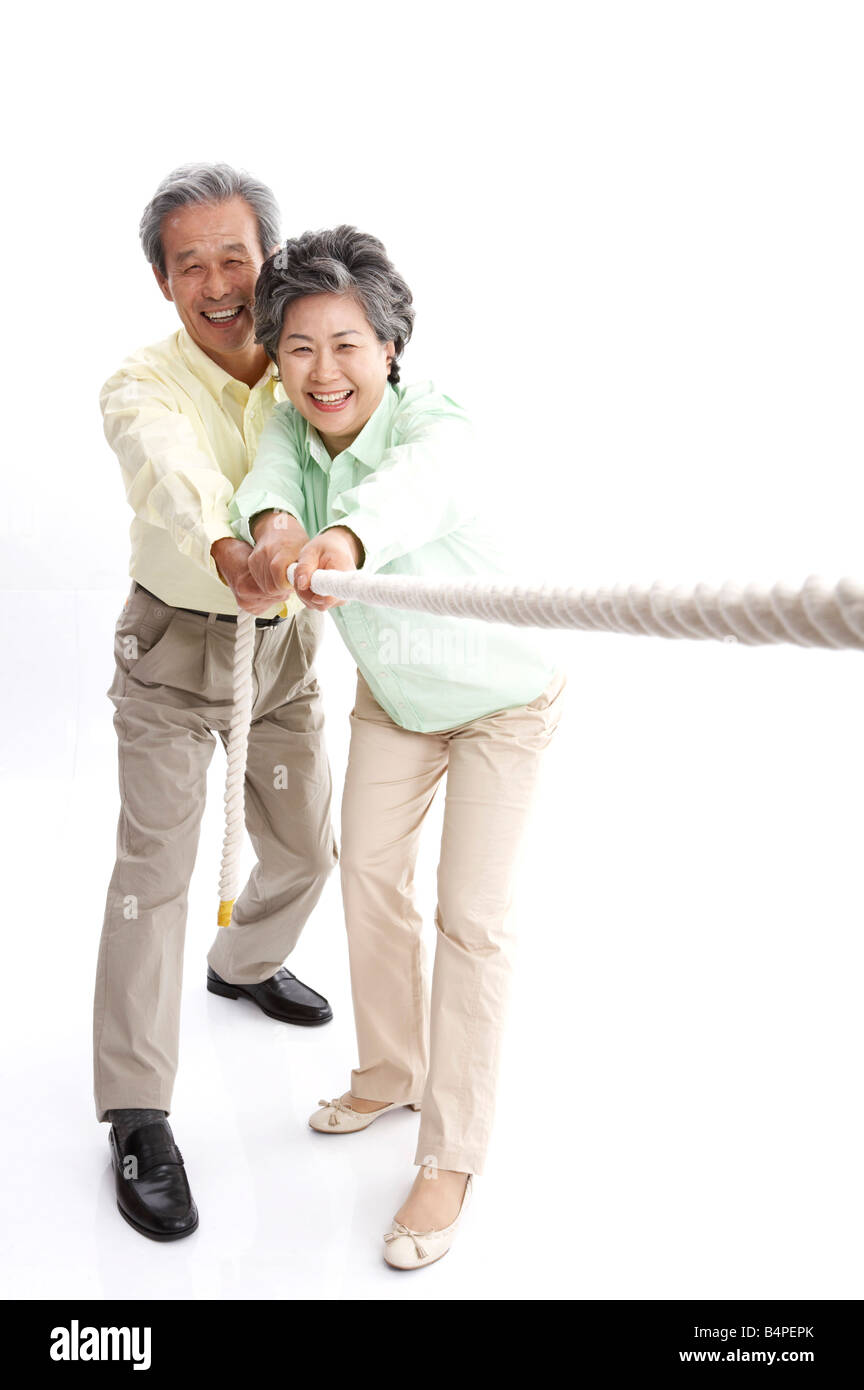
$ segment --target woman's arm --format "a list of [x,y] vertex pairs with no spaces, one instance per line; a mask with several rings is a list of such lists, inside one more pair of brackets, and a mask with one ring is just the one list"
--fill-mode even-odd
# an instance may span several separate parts
[[331,526],[346,526],[360,540],[365,554],[364,569],[374,572],[389,562],[449,533],[477,514],[477,448],[470,422],[460,407],[448,397],[428,390],[412,401],[409,389],[395,427],[397,442],[385,452],[375,472],[356,486],[341,493],[330,502]]
[[276,509],[290,514],[305,528],[306,507],[303,486],[303,475],[296,437],[296,428],[291,417],[277,407],[261,434],[253,466],[233,497],[228,511],[235,536],[254,546],[255,539],[249,524],[258,514]]
[[255,547],[249,559],[249,573],[267,597],[274,601],[283,600],[292,592],[286,578],[287,568],[296,561],[309,536],[304,525],[305,501],[302,483],[303,477],[293,421],[277,409],[262,432],[253,465],[231,502],[230,513],[235,535]]

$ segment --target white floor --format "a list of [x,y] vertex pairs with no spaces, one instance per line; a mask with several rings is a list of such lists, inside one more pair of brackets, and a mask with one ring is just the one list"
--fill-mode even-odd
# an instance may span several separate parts
[[[316,1136],[305,1123],[317,1100],[344,1090],[355,1058],[343,928],[335,876],[289,965],[333,1002],[335,1021],[321,1030],[294,1029],[204,991],[205,956],[214,928],[220,833],[221,752],[214,757],[210,799],[190,902],[180,1071],[171,1119],[202,1216],[194,1237],[163,1247],[136,1236],[116,1213],[106,1134],[95,1121],[89,1064],[92,982],[106,886],[112,863],[117,800],[109,685],[112,626],[124,592],[5,593],[3,609],[5,931],[2,1293],[27,1298],[618,1299],[862,1297],[861,977],[862,656],[564,633],[553,638],[569,673],[568,714],[547,762],[545,782],[525,852],[520,895],[521,947],[492,1154],[457,1242],[445,1261],[409,1276],[384,1265],[381,1237],[411,1180],[417,1115],[400,1110],[357,1137]],[[350,662],[331,630],[321,660],[334,779],[341,784],[352,690]],[[430,924],[439,806],[431,813],[418,883]]]

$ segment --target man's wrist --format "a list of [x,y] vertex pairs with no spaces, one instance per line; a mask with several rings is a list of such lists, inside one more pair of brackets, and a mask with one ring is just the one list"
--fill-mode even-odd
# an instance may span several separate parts
[[223,583],[230,587],[219,565],[219,555],[228,553],[227,548],[228,544],[232,547],[237,544],[245,544],[245,542],[238,542],[236,537],[230,536],[226,537],[225,536],[215,539],[210,547],[210,555],[216,568],[218,576]]

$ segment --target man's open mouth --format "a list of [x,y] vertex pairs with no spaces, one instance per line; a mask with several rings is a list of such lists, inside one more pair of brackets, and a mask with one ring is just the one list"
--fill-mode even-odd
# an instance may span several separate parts
[[241,305],[217,311],[202,311],[203,316],[211,323],[222,324],[230,323],[236,320],[243,311],[245,306]]
[[344,391],[332,393],[318,393],[312,392],[308,393],[318,409],[324,411],[333,411],[342,408],[353,394],[353,389],[348,389]]

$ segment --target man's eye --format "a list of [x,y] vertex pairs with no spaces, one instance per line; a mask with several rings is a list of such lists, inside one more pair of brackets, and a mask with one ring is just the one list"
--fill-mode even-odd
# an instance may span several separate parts
[[196,264],[191,266],[187,267],[184,273],[190,273],[193,271],[199,270],[202,268]]
[[298,353],[304,353],[312,351],[308,346],[301,346],[291,351],[295,355]]
[[242,264],[242,262],[238,259],[232,259],[226,263],[230,265]]

